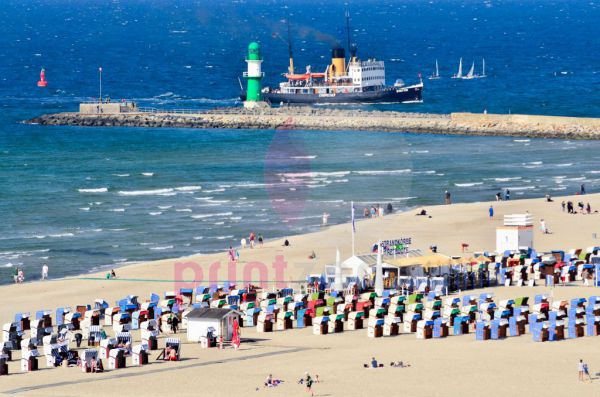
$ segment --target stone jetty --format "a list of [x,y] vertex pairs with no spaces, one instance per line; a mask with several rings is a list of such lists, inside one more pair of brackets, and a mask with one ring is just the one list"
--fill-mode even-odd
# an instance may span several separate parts
[[467,135],[578,139],[600,139],[600,119],[526,115],[477,114],[473,113],[431,114],[384,111],[372,111],[303,107],[282,107],[253,109],[233,108],[216,109],[204,111],[175,111],[151,109],[147,110],[124,108],[120,111],[99,113],[95,112],[62,113],[45,115],[26,121],[33,124],[107,127],[112,126],[126,127],[199,128],[245,129],[354,130],[388,132],[402,132]]

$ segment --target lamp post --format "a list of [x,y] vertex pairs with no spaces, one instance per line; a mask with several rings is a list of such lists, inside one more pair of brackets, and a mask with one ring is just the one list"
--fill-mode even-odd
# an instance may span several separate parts
[[102,67],[99,67],[99,102],[102,103]]

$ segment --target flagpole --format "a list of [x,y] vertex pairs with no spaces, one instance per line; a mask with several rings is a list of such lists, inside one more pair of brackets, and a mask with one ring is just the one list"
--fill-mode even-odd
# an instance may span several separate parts
[[99,102],[102,103],[102,67],[99,67]]
[[351,201],[351,207],[352,227],[352,256],[356,255],[355,254],[355,211],[353,201]]

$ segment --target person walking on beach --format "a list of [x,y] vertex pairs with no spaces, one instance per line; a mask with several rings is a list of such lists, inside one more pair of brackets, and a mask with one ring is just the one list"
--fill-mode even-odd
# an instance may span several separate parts
[[586,206],[586,210],[587,214],[591,214],[591,207],[589,203],[589,201]]
[[584,374],[584,380],[586,376],[592,383],[592,380],[587,363],[584,363],[583,366]]
[[13,275],[13,279],[15,284],[19,283],[18,282],[19,268],[17,267],[15,267]]
[[326,212],[324,212],[322,216],[322,226],[326,226],[328,222],[329,214]]
[[259,247],[263,248],[264,240],[262,234],[260,234],[258,235],[258,239]]
[[249,236],[250,246],[251,250],[252,249],[254,248],[255,236],[254,232],[251,232]]
[[563,200],[561,204],[562,210],[564,212],[565,212],[566,206],[566,204],[564,200]]
[[548,234],[548,231],[546,223],[544,219],[541,219],[540,222],[540,230],[542,233],[543,234]]
[[245,238],[242,238],[240,242],[242,250],[243,249],[245,249],[247,244],[247,242]]
[[505,201],[509,201],[510,199],[510,190],[508,189],[506,189],[505,194]]
[[172,317],[171,322],[171,329],[174,335],[175,334],[176,334],[178,330],[179,319],[176,315]]
[[579,381],[584,381],[584,364],[582,359],[581,358],[578,364],[578,373]]
[[47,264],[44,264],[42,267],[42,280],[44,280],[48,279],[48,273],[49,269]]
[[305,372],[305,381],[306,391],[310,393],[312,397],[313,396],[314,396],[312,389],[313,380],[311,376],[310,376],[308,372]]
[[489,210],[489,216],[490,220],[492,220],[494,216],[494,210],[492,205],[490,205]]
[[451,194],[447,189],[445,192],[445,204],[449,205],[450,203],[451,205]]
[[585,187],[585,185],[583,184],[581,184],[580,189],[580,194],[582,195],[586,194]]

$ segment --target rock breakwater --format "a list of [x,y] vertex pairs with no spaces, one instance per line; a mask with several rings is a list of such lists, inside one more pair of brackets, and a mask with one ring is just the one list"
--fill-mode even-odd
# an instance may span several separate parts
[[500,136],[575,139],[600,139],[600,119],[525,115],[511,115],[456,113],[448,115],[394,112],[388,111],[366,111],[331,109],[299,108],[274,108],[249,110],[241,108],[228,108],[200,112],[188,111],[153,111],[104,114],[62,113],[44,115],[25,122],[47,125],[61,125],[107,127],[185,128],[264,129],[333,130],[359,130],[368,131]]

